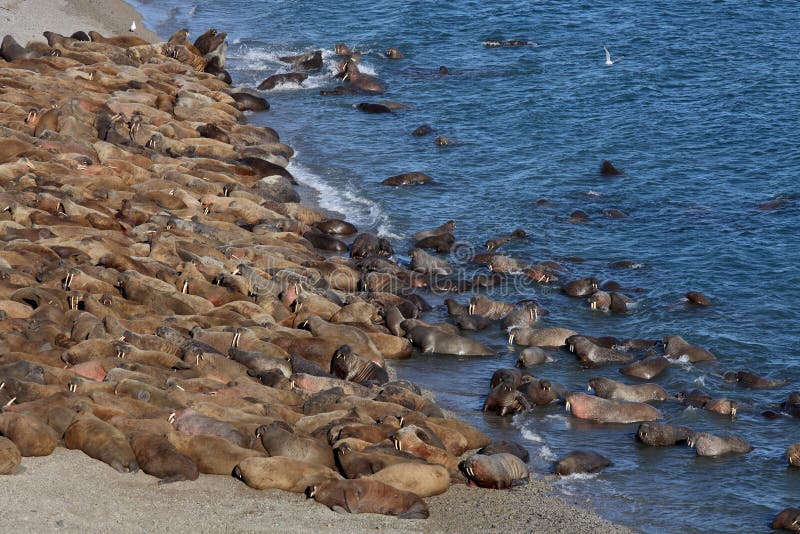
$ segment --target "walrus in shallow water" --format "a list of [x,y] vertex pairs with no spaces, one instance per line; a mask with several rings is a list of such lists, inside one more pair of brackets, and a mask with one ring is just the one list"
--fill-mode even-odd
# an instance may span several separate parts
[[800,442],[789,447],[785,453],[785,455],[790,465],[796,467],[800,467]]
[[652,446],[673,446],[680,442],[685,442],[695,433],[689,427],[664,424],[651,422],[652,423],[642,423],[637,430],[636,438],[645,445]]
[[665,336],[663,340],[665,354],[670,357],[675,358],[679,358],[683,356],[687,357],[691,363],[706,361],[715,361],[716,357],[710,352],[700,347],[689,344],[689,343],[679,335]]
[[287,73],[271,75],[260,83],[257,88],[260,90],[269,90],[274,89],[277,85],[294,84],[301,85],[308,77],[307,73],[295,72]]
[[738,436],[728,435],[715,435],[708,433],[700,432],[692,435],[687,441],[688,445],[696,450],[697,456],[718,456],[727,454],[744,453],[750,452],[753,448],[748,442]]
[[665,401],[669,396],[668,392],[662,387],[656,384],[649,384],[629,385],[613,380],[606,378],[601,377],[590,379],[588,383],[589,391],[594,391],[595,395],[602,398],[614,400],[622,400],[634,402]]
[[596,452],[590,451],[575,451],[568,454],[557,462],[554,468],[554,473],[560,476],[566,476],[581,473],[592,473],[600,471],[607,466],[611,465],[611,461]]
[[659,355],[654,355],[634,362],[621,368],[620,371],[623,374],[646,380],[650,380],[661,374],[664,371],[669,368],[670,362],[667,358]]
[[477,453],[489,456],[501,453],[508,453],[516,456],[526,463],[529,461],[530,457],[528,450],[517,442],[505,440],[494,441],[480,449]]
[[782,529],[793,532],[800,532],[800,508],[786,508],[779,513],[772,522],[771,527],[773,530]]
[[529,478],[529,472],[526,464],[517,456],[507,453],[499,453],[491,455],[476,454],[469,457],[459,464],[459,468],[468,478],[470,485],[487,488],[504,489],[526,482]]
[[574,393],[566,396],[566,408],[575,418],[586,419],[602,423],[620,423],[625,424],[656,420],[661,418],[661,412],[648,404],[635,402],[608,400],[582,393]]
[[789,380],[772,380],[763,378],[749,371],[741,371],[737,372],[726,372],[722,377],[728,382],[734,382],[738,385],[750,389],[775,388],[784,386],[788,384]]
[[406,491],[402,491],[379,481],[359,479],[351,480],[326,481],[309,487],[306,491],[307,496],[339,513],[374,513],[395,516],[406,519],[425,519],[429,517],[429,510],[427,504],[416,494]]
[[582,366],[587,367],[595,367],[601,365],[613,363],[624,363],[632,360],[634,356],[621,352],[599,346],[586,336],[578,335],[572,335],[566,339],[566,344],[570,351],[576,354]]
[[432,183],[432,178],[425,173],[417,172],[409,172],[387,178],[380,183],[383,185],[395,186],[412,185],[417,185]]
[[467,356],[479,356],[492,355],[497,354],[495,350],[487,347],[480,343],[462,336],[445,333],[435,328],[420,326],[415,326],[409,330],[406,335],[408,339],[424,353],[434,353]]

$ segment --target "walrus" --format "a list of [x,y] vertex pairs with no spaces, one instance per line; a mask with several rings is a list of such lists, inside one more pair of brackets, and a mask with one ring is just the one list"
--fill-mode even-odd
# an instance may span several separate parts
[[447,354],[465,356],[483,356],[496,354],[495,350],[485,346],[480,343],[458,335],[448,334],[434,328],[421,326],[415,326],[406,333],[407,339],[424,353],[430,353]]
[[380,385],[388,382],[389,378],[387,371],[385,369],[374,362],[361,357],[353,352],[350,346],[345,344],[341,346],[335,351],[331,361],[331,374],[337,378],[363,384],[375,383]]
[[509,332],[508,342],[513,345],[514,343],[525,346],[554,347],[560,347],[566,345],[566,341],[570,336],[577,335],[575,331],[559,327],[525,328],[514,327]]
[[339,513],[374,513],[395,516],[406,519],[425,519],[429,517],[429,510],[426,503],[414,493],[399,490],[382,482],[371,480],[358,479],[360,480],[345,480],[327,481],[308,487],[306,491],[307,496]]
[[533,404],[539,406],[545,406],[550,404],[557,400],[566,396],[567,392],[566,388],[561,384],[545,379],[535,379],[520,387],[520,392]]
[[729,415],[733,418],[735,417],[738,409],[738,405],[737,401],[725,398],[720,398],[718,399],[712,399],[707,402],[704,407],[708,411],[722,415]]
[[434,275],[448,275],[453,273],[453,268],[446,261],[436,257],[419,248],[413,248],[410,253],[411,262],[409,266],[411,270],[416,272]]
[[589,391],[594,391],[595,395],[602,398],[614,400],[622,400],[634,402],[665,401],[669,396],[668,392],[662,387],[656,384],[650,384],[628,385],[614,380],[602,378],[593,378],[589,380],[588,385]]
[[477,451],[477,454],[481,454],[490,456],[495,454],[504,453],[508,453],[516,456],[526,463],[530,460],[530,454],[526,448],[515,441],[502,440],[500,441],[493,441]]
[[133,451],[123,433],[111,425],[89,413],[82,413],[77,415],[64,434],[64,445],[69,449],[78,449],[91,457],[106,463],[119,472],[136,472],[139,468]]
[[332,235],[352,235],[357,233],[357,228],[351,223],[338,219],[325,219],[327,220],[314,222],[311,226],[324,233]]
[[419,185],[432,183],[432,178],[427,174],[420,172],[407,172],[387,178],[380,183],[383,185],[395,186],[414,185]]
[[695,448],[698,456],[717,456],[738,453],[738,454],[750,452],[753,448],[749,443],[742,438],[732,435],[715,435],[703,432],[699,432],[692,435],[686,442],[690,447]]
[[362,102],[355,105],[354,107],[360,111],[367,113],[374,114],[393,113],[393,110],[387,106],[379,103]]
[[241,90],[239,91],[233,91],[228,93],[236,102],[235,107],[240,111],[266,111],[270,109],[270,106],[268,102],[265,98]]
[[587,395],[583,393],[574,393],[566,396],[566,408],[575,418],[592,420],[601,423],[620,423],[625,424],[656,420],[661,418],[661,412],[648,404],[635,402],[610,400],[603,399],[599,397]]
[[595,277],[588,277],[581,279],[572,281],[562,286],[562,292],[571,297],[587,297],[597,291],[599,282]]
[[335,462],[332,449],[321,441],[295,433],[293,429],[281,421],[259,427],[256,431],[256,437],[260,439],[265,450],[272,456],[283,456],[328,467],[335,470]]
[[230,475],[235,466],[239,464],[243,459],[251,457],[263,457],[265,453],[248,448],[240,447],[221,437],[208,435],[200,435],[194,436],[180,432],[167,433],[168,440],[181,453],[187,456],[194,462],[201,473],[208,474]]
[[710,395],[698,389],[694,389],[690,390],[686,390],[676,393],[675,396],[683,405],[691,407],[702,408],[712,399]]
[[641,423],[636,434],[637,440],[648,446],[673,446],[680,442],[686,442],[693,435],[694,431],[688,427],[651,422],[651,423]]
[[36,57],[36,54],[22,46],[10,35],[6,35],[2,41],[2,45],[0,45],[0,55],[7,61],[12,62],[24,59],[28,59]]
[[137,463],[143,472],[160,479],[159,483],[168,483],[186,480],[196,480],[199,476],[198,466],[187,456],[179,452],[164,435],[160,435],[144,432],[139,432],[130,437],[129,443],[135,455]]
[[788,395],[787,400],[780,404],[784,411],[791,416],[796,418],[800,418],[800,392],[794,391]]
[[631,363],[621,368],[620,373],[637,378],[647,380],[651,380],[669,368],[670,362],[667,358],[659,355],[654,355]]
[[58,444],[59,437],[53,429],[36,417],[22,413],[7,412],[0,414],[0,435],[5,436],[15,443],[21,454],[26,457],[50,455]]
[[393,59],[402,59],[405,57],[402,53],[398,48],[394,47],[391,47],[387,49],[386,54],[388,58]]
[[710,352],[700,347],[694,346],[690,344],[679,335],[673,335],[669,336],[665,336],[663,340],[665,354],[670,357],[677,358],[684,356],[688,357],[689,361],[693,363],[704,361],[715,361],[716,357]]
[[535,366],[553,360],[544,350],[539,347],[526,347],[518,356],[515,365],[521,368],[526,368]]
[[703,294],[699,292],[695,291],[690,291],[685,294],[685,297],[688,303],[693,304],[700,306],[711,306],[711,300]]
[[364,232],[357,235],[351,246],[350,253],[350,257],[355,258],[362,258],[372,255],[387,257],[393,255],[393,250],[388,240],[378,237],[370,233]]
[[453,469],[457,466],[458,458],[447,451],[437,436],[431,431],[419,426],[412,424],[401,428],[394,433],[393,441],[396,448],[401,451],[408,452],[426,460],[427,462],[442,465],[449,469]]
[[607,160],[603,160],[601,164],[600,173],[606,176],[615,176],[623,174],[620,170],[615,167],[611,162]]
[[341,475],[329,467],[292,458],[281,457],[254,457],[243,459],[233,470],[233,476],[241,480],[254,489],[278,489],[302,494],[308,487],[326,480],[342,480]]
[[800,442],[791,446],[786,450],[785,455],[790,465],[796,467],[800,467]]
[[587,367],[596,367],[604,364],[629,362],[633,359],[632,355],[599,346],[586,336],[578,335],[572,335],[566,339],[566,344],[570,351],[576,354],[582,366]]
[[520,307],[509,312],[503,317],[500,324],[501,328],[507,331],[511,328],[516,327],[524,328],[531,327],[537,322],[541,316],[548,315],[548,311],[538,303],[534,301],[525,301]]
[[16,445],[10,440],[4,436],[0,436],[0,475],[16,474],[18,472],[20,464],[21,464],[22,456]]
[[728,382],[734,382],[738,385],[750,389],[761,389],[782,387],[788,384],[789,380],[772,380],[763,378],[750,371],[740,371],[736,372],[726,372],[722,377]]
[[449,489],[451,480],[449,472],[444,466],[429,464],[421,462],[403,462],[387,466],[373,474],[361,478],[361,480],[372,480],[382,482],[402,491],[408,491],[422,497],[428,497],[444,493]]
[[776,530],[781,529],[793,532],[800,532],[800,508],[785,508],[776,516],[771,525],[771,528]]
[[317,231],[304,232],[303,237],[309,241],[313,247],[317,249],[342,253],[347,251],[348,247],[346,243],[330,235]]
[[271,75],[260,83],[257,87],[260,90],[267,90],[274,89],[277,85],[293,84],[302,85],[302,82],[308,78],[308,74],[299,72],[288,73]]
[[476,454],[469,457],[459,464],[459,468],[468,478],[470,485],[487,488],[504,489],[521,484],[529,479],[529,472],[526,464],[517,456],[507,453],[498,453],[492,455]]
[[566,476],[581,473],[592,473],[600,471],[607,466],[611,465],[611,461],[596,452],[590,451],[573,451],[562,458],[554,465],[554,473],[560,476]]
[[531,408],[531,405],[523,394],[514,388],[504,383],[499,383],[489,393],[482,407],[482,412],[494,412],[501,416],[509,414],[514,414]]

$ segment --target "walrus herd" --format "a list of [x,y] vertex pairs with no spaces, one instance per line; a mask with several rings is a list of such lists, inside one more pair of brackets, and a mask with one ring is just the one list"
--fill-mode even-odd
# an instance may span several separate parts
[[[486,251],[465,259],[490,271],[467,280],[453,278],[458,268],[426,251],[458,253],[454,220],[415,235],[411,266],[396,263],[391,242],[301,204],[288,164],[294,153],[272,128],[249,126],[244,111],[267,111],[270,105],[257,91],[233,87],[225,67],[226,35],[211,28],[192,43],[183,29],[163,43],[149,43],[131,35],[104,37],[96,32],[77,32],[69,37],[45,31],[46,41],[23,46],[7,35],[0,49],[0,241],[0,474],[15,474],[26,456],[49,455],[58,445],[79,450],[121,472],[145,471],[163,483],[196,480],[202,474],[233,476],[256,489],[274,488],[303,493],[336,511],[426,518],[430,512],[423,498],[445,492],[455,482],[501,490],[528,480],[528,450],[514,442],[496,442],[466,423],[449,417],[413,383],[393,379],[385,361],[411,357],[414,351],[456,355],[495,355],[496,350],[461,334],[497,325],[509,334],[509,343],[525,346],[516,368],[496,371],[483,410],[507,415],[563,401],[574,417],[609,423],[640,424],[637,439],[652,447],[688,443],[700,456],[749,452],[750,444],[736,436],[715,436],[655,422],[662,414],[648,403],[672,400],[734,417],[738,405],[694,390],[671,396],[658,384],[629,385],[603,378],[588,381],[595,395],[572,392],[560,384],[523,370],[556,358],[559,347],[574,355],[582,368],[624,364],[623,374],[651,381],[676,361],[705,362],[716,356],[674,334],[659,341],[588,337],[566,328],[536,325],[547,312],[535,301],[507,303],[476,294],[467,305],[445,301],[454,324],[425,322],[423,291],[458,292],[489,287],[512,275],[540,284],[557,284],[567,272],[556,262],[530,263],[496,251],[506,243],[527,237],[522,229],[486,241]],[[599,312],[628,313],[635,305],[626,288],[590,277],[561,284],[563,293]],[[331,92],[380,93],[386,84],[358,70],[359,54],[339,43],[341,86]],[[296,72],[265,79],[259,90],[301,81],[322,67],[321,51],[283,58]],[[612,463],[594,451],[576,451],[554,465],[557,475],[598,471]],[[776,387],[785,383],[738,371],[725,377],[745,387]],[[426,184],[432,180],[422,173],[407,173],[384,180],[387,185]],[[800,418],[800,393],[791,393],[780,411]],[[797,529],[797,509],[786,509],[775,523]],[[785,451],[791,466],[800,464],[799,443]],[[709,306],[706,296],[690,291],[687,302]],[[486,46],[518,46],[530,42],[491,42]],[[388,58],[402,59],[399,49],[389,49]],[[620,173],[604,161],[603,174]]]

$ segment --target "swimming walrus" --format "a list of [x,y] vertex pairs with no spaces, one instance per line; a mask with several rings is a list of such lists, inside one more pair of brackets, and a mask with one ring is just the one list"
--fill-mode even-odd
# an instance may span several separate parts
[[624,401],[608,400],[582,393],[574,393],[566,396],[566,406],[573,416],[582,419],[586,419],[602,423],[632,423],[657,420],[661,417],[661,412],[649,405],[644,403]]
[[574,451],[559,460],[554,467],[554,473],[560,476],[566,476],[581,473],[592,473],[597,472],[610,465],[611,461],[599,454],[593,451]]
[[637,431],[636,438],[645,445],[652,446],[671,446],[681,442],[686,442],[695,433],[688,427],[651,422],[649,423],[641,423]]

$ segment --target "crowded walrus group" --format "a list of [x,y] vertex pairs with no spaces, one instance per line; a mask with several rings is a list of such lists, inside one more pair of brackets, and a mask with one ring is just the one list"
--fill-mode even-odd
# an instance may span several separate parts
[[[432,290],[452,292],[489,287],[511,273],[545,285],[565,275],[553,262],[531,264],[494,251],[509,241],[526,237],[522,229],[486,242],[487,253],[470,258],[490,271],[468,281],[452,277],[454,266],[425,250],[444,252],[455,246],[454,221],[416,235],[409,267],[393,262],[390,242],[302,205],[287,165],[294,154],[273,129],[247,125],[244,112],[270,109],[259,92],[233,86],[225,69],[226,35],[211,29],[191,44],[184,29],[164,43],[149,43],[131,35],[106,38],[94,32],[63,36],[45,31],[46,41],[22,46],[6,35],[0,51],[0,188],[0,404],[0,473],[17,473],[23,456],[49,455],[58,445],[80,450],[122,472],[141,470],[165,482],[197,479],[200,473],[234,476],[253,488],[301,492],[337,511],[383,513],[412,519],[429,516],[423,497],[444,493],[454,482],[505,489],[528,479],[528,451],[513,442],[492,442],[480,431],[447,415],[412,383],[392,379],[385,360],[411,357],[414,351],[463,355],[491,355],[496,351],[461,334],[497,323],[509,333],[509,342],[529,347],[520,352],[519,367],[531,367],[551,357],[540,347],[568,347],[584,367],[627,363],[622,373],[649,381],[673,359],[708,360],[714,356],[674,335],[659,343],[590,338],[562,328],[535,326],[545,311],[534,301],[511,304],[476,295],[467,305],[446,301],[454,324],[429,324],[419,318],[428,305],[418,292]],[[750,445],[734,436],[719,437],[654,422],[661,414],[646,402],[664,401],[668,394],[656,384],[632,386],[601,378],[589,383],[596,395],[567,392],[563,386],[515,369],[501,369],[492,378],[484,409],[505,415],[563,399],[575,417],[619,423],[643,422],[637,434],[641,442],[662,445],[688,441],[699,453],[746,452]],[[633,303],[616,285],[600,288],[593,278],[564,283],[563,292],[601,310],[624,314]],[[381,92],[383,82],[358,72],[357,54],[339,49],[343,83],[335,92]],[[590,451],[576,451],[555,464],[559,475],[600,470],[611,462]],[[736,405],[684,392],[684,401],[735,416]],[[320,53],[289,58],[299,71],[318,67]],[[800,516],[789,508],[776,518],[795,528]],[[419,184],[430,180],[402,175],[389,185]],[[264,82],[263,89],[303,78],[300,74]],[[786,413],[800,412],[796,393],[783,404]],[[796,444],[785,453],[791,465],[800,463]],[[764,380],[741,371],[731,380]]]
[[485,434],[448,416],[412,383],[390,380],[385,359],[410,357],[412,343],[387,329],[386,314],[416,318],[425,301],[400,291],[419,276],[386,261],[388,243],[366,232],[354,236],[349,258],[324,254],[312,245],[356,232],[355,228],[300,204],[292,175],[285,169],[293,153],[272,129],[248,126],[243,111],[269,108],[259,93],[230,88],[224,66],[225,36],[211,29],[192,45],[183,30],[164,43],[149,44],[133,36],[104,38],[92,32],[68,37],[46,32],[47,42],[19,45],[10,35],[3,40],[1,69],[0,195],[2,250],[0,254],[0,404],[0,472],[17,473],[22,457],[50,454],[57,446],[78,449],[122,472],[142,470],[165,482],[197,479],[200,473],[234,476],[251,486],[301,492],[338,511],[383,513],[411,518],[428,517],[425,497],[445,492],[453,482],[503,488],[528,479],[527,464],[501,447],[460,460],[463,453],[491,445]]

